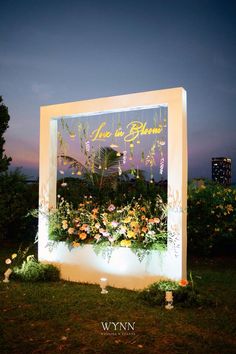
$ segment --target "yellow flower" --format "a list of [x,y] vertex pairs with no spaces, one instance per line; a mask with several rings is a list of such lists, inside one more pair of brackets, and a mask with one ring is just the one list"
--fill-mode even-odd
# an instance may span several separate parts
[[219,228],[215,228],[215,232],[219,232],[221,230]]
[[71,227],[68,229],[68,232],[70,235],[74,233],[75,229]]
[[126,223],[130,223],[131,219],[131,217],[126,217],[128,218],[125,218],[123,222]]
[[11,258],[14,259],[18,256],[17,255],[15,252],[14,254],[12,254]]
[[233,207],[232,204],[227,204],[229,205],[226,205],[227,212],[229,213],[233,211]]
[[134,221],[133,220],[130,224],[130,225],[132,228],[136,228],[138,226],[138,222]]
[[124,247],[130,247],[131,245],[131,241],[129,240],[122,240],[120,243],[121,246]]
[[79,247],[80,245],[80,243],[75,241],[73,241],[72,244],[73,247]]
[[128,230],[127,234],[128,238],[136,238],[135,233],[134,231],[130,230]]
[[65,231],[68,227],[68,225],[67,220],[63,220],[62,223],[62,227]]

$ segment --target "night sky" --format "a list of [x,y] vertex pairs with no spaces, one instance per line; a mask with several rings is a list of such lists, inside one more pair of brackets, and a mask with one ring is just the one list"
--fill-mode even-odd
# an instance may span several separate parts
[[0,0],[0,93],[9,109],[10,117],[10,127],[6,134],[6,151],[13,159],[12,166],[22,166],[24,172],[31,176],[38,176],[39,120],[39,106],[44,105],[101,97],[182,86],[187,90],[188,100],[189,177],[211,177],[211,157],[225,156],[233,159],[233,179],[236,183],[236,7],[236,1],[162,0],[151,1],[127,0],[89,0],[85,1],[77,0],[38,0],[4,1]]

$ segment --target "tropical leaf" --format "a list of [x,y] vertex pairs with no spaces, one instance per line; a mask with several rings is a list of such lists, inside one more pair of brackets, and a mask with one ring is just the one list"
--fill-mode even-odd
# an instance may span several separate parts
[[83,164],[74,158],[66,155],[60,155],[59,154],[58,159],[62,159],[64,164],[66,161],[67,166],[72,169],[79,170],[83,173],[88,173],[89,171]]

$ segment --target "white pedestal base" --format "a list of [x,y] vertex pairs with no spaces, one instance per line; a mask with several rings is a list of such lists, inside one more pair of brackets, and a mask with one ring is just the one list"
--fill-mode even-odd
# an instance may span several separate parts
[[115,247],[113,251],[109,263],[101,254],[97,255],[94,251],[92,245],[87,245],[69,250],[67,245],[63,242],[59,242],[52,248],[39,246],[39,260],[46,263],[51,263],[57,266],[61,270],[61,279],[78,282],[82,282],[99,284],[102,277],[107,278],[108,285],[120,288],[135,289],[141,289],[154,282],[163,279],[181,280],[181,270],[178,265],[178,260],[173,253],[166,251],[153,251],[140,262],[138,258],[129,248]]

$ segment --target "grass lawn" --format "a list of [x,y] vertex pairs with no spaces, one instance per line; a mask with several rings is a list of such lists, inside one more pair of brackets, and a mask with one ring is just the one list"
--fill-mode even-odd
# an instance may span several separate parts
[[[191,270],[200,290],[213,294],[215,301],[214,306],[198,308],[178,308],[168,311],[160,307],[152,307],[137,299],[137,293],[129,290],[110,288],[108,295],[101,295],[99,286],[95,285],[81,284],[62,281],[53,283],[24,283],[12,281],[8,284],[0,282],[1,320],[0,352],[21,354],[34,353],[99,353],[103,354],[118,353],[178,353],[185,354],[190,353],[207,354],[211,353],[222,354],[236,353],[236,326],[235,315],[236,283],[235,260],[225,258],[212,260],[194,259],[189,262],[188,270]],[[135,322],[135,331],[104,331],[100,323],[105,321],[122,322]],[[6,269],[4,263],[5,255],[10,253],[5,249],[0,251],[1,273]]]

